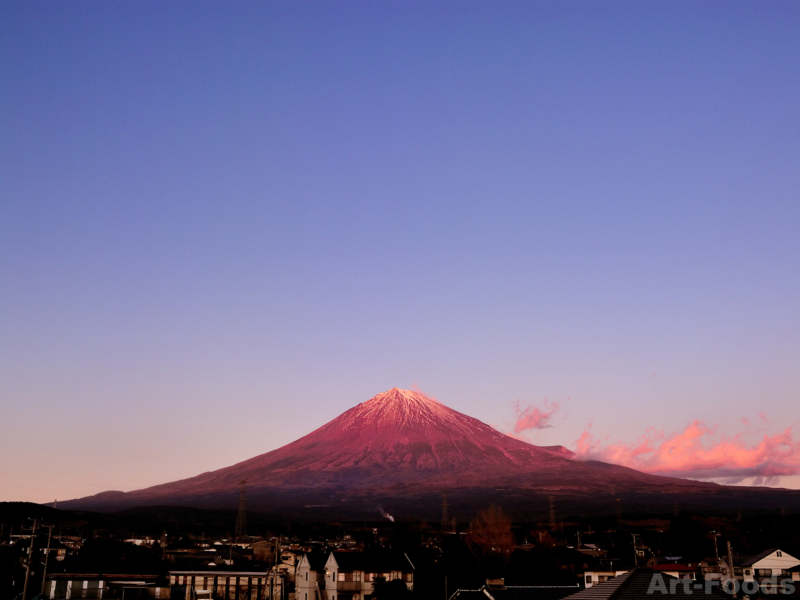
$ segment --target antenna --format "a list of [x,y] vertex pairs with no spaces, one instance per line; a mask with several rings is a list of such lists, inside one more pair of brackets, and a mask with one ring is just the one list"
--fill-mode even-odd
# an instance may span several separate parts
[[31,542],[24,581],[24,584],[22,596],[22,600],[27,600],[27,596],[28,586],[31,568],[34,556],[34,547],[38,525],[38,520],[34,519],[31,536]]
[[48,536],[47,547],[45,553],[45,558],[43,570],[41,587],[40,596],[43,597],[45,592],[45,583],[47,572],[48,561],[50,552],[50,548],[52,536],[53,525],[48,525]]
[[239,497],[239,505],[235,529],[235,538],[236,542],[239,542],[241,538],[247,537],[246,530],[246,485],[249,480],[245,479],[239,482],[240,486]]

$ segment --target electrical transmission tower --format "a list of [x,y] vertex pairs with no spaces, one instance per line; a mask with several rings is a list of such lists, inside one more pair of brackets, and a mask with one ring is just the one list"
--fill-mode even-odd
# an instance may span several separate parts
[[241,538],[247,537],[246,528],[246,485],[248,480],[245,479],[239,482],[240,486],[239,497],[239,505],[235,529],[235,538],[236,542],[239,542]]
[[449,504],[448,500],[447,491],[445,490],[442,497],[442,521],[441,523],[442,533],[447,533],[450,526],[450,521],[448,512]]

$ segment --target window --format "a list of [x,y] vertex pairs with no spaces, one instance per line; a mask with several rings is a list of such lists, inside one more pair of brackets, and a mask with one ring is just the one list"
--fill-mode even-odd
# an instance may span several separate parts
[[778,550],[776,554],[778,558],[781,558],[782,557],[782,553],[783,552],[779,551]]
[[591,583],[592,579],[591,575],[586,575],[585,578],[587,584],[590,583]]
[[308,573],[306,570],[305,575],[305,581],[308,581]]

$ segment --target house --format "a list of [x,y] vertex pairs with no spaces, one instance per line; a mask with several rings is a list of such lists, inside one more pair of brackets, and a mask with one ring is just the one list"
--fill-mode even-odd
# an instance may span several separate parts
[[692,564],[664,563],[659,563],[652,566],[653,571],[663,573],[679,579],[695,579],[698,571],[698,567]]
[[287,581],[294,583],[295,579],[295,575],[300,558],[304,554],[298,550],[284,550],[280,551],[279,562],[277,566],[278,572],[286,576]]
[[587,589],[610,580],[618,576],[629,572],[628,570],[622,569],[617,569],[601,567],[598,567],[592,570],[586,570],[584,573],[583,578],[584,587]]
[[580,544],[576,549],[577,551],[592,557],[602,557],[606,556],[606,551],[601,549],[594,544],[590,543]]
[[[768,549],[754,556],[738,561],[734,557],[733,564],[733,577],[740,581],[756,581],[760,583],[768,583],[773,579],[778,580],[788,578],[792,578],[791,569],[800,565],[800,560],[789,554],[779,549]],[[724,557],[719,560],[720,579],[725,580],[731,579],[730,570],[727,563],[728,558]]]
[[[49,554],[50,560],[63,561],[71,549],[67,546],[63,544],[56,539],[47,540],[46,538],[40,538],[35,541],[34,552],[36,554]],[[26,554],[30,554],[30,546],[23,546],[23,550]]]
[[331,552],[325,564],[325,600],[363,600],[372,594],[375,582],[384,579],[385,581],[402,580],[409,590],[413,589],[414,566],[405,554],[399,555],[359,552],[336,551]]
[[[768,549],[759,554],[742,561],[741,568],[737,568],[734,561],[734,572],[737,578],[746,581],[756,581],[764,593],[774,593],[782,586],[781,581],[787,579],[793,579],[791,569],[800,565],[800,560],[789,554],[779,549]],[[739,572],[741,569],[741,578]]]
[[724,576],[725,568],[724,564],[720,559],[712,558],[703,558],[698,564],[700,574],[702,579],[714,581],[721,581]]
[[449,600],[561,600],[577,592],[581,589],[579,585],[567,586],[506,586],[503,579],[487,579],[486,583],[478,589],[458,589],[450,596]]
[[101,600],[105,598],[118,598],[122,597],[143,599],[163,600],[170,599],[170,588],[167,582],[157,575],[121,574],[94,574],[54,573],[46,577],[43,597],[52,600]]
[[124,542],[139,546],[152,547],[158,540],[151,538],[146,537],[142,538],[128,538],[123,540]]
[[295,574],[295,600],[323,600],[326,588],[325,581],[325,567],[328,556],[326,552],[311,552],[300,557],[297,566]]
[[768,549],[757,555],[742,561],[741,565],[742,569],[751,571],[747,575],[753,578],[778,577],[785,577],[789,575],[789,571],[794,567],[800,565],[800,560],[789,554],[779,549]]

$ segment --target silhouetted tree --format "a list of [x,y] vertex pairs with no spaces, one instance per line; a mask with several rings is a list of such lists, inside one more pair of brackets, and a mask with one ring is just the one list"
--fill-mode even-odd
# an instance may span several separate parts
[[467,541],[474,552],[479,553],[487,557],[491,556],[508,557],[514,548],[514,539],[511,529],[511,518],[498,507],[493,506],[479,512],[470,522],[470,532],[467,537]]

